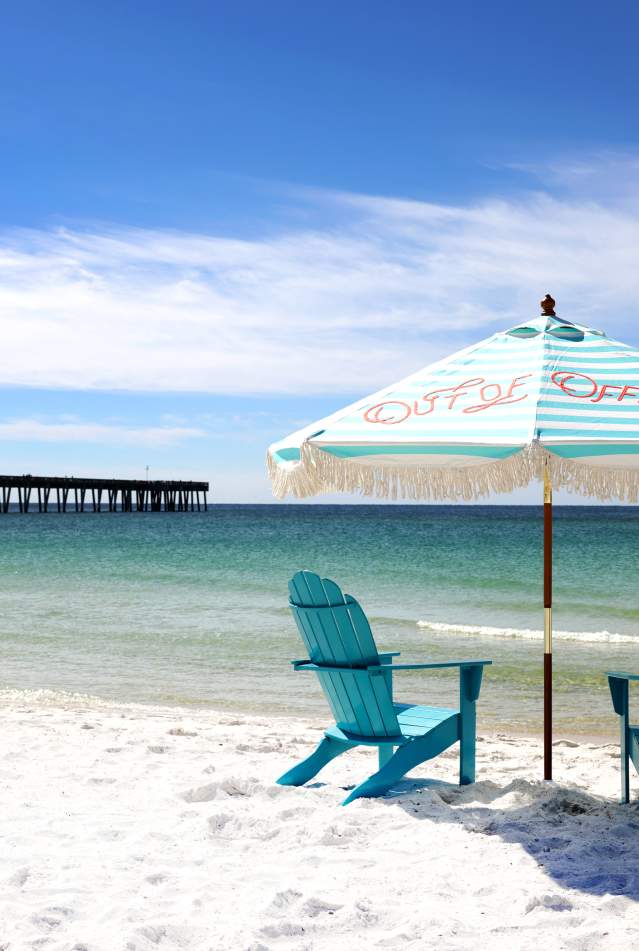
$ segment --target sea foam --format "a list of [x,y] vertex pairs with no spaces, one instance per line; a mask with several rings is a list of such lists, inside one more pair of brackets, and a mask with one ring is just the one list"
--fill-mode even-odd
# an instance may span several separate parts
[[[543,630],[523,629],[508,627],[480,626],[457,624],[424,620],[417,620],[417,626],[437,634],[458,635],[473,637],[536,640],[543,640],[544,634]],[[565,631],[553,630],[553,638],[564,640],[573,640],[597,643],[637,644],[638,640],[636,636],[605,631]]]

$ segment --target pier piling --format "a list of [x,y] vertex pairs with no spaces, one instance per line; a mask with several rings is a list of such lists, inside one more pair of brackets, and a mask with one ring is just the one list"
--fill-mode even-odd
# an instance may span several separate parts
[[[10,512],[12,491],[16,488],[19,513],[25,514],[34,509],[31,505],[32,491],[37,493],[37,512],[44,513],[53,510],[63,514],[69,509],[69,494],[73,490],[73,510],[80,513],[85,512],[85,506],[96,514],[102,512],[102,496],[105,491],[109,512],[170,512],[207,511],[208,482],[153,480],[86,479],[70,477],[39,477],[28,474],[20,476],[0,475],[0,513],[6,514]],[[50,496],[53,489],[56,496]]]

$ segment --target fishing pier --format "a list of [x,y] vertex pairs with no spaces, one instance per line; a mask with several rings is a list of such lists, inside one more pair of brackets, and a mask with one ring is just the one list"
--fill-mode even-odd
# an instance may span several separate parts
[[207,510],[209,482],[110,479],[91,479],[67,477],[39,477],[28,474],[20,476],[0,475],[0,513],[7,514],[10,510],[13,489],[17,491],[16,500],[19,513],[26,513],[30,511],[47,512],[90,511],[98,513],[103,511],[114,512],[179,512]]

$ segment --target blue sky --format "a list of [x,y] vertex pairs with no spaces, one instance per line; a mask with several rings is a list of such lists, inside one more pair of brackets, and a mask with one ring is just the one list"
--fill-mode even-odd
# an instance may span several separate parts
[[[24,3],[3,11],[0,74],[0,471],[139,475],[209,478],[220,501],[269,500],[263,462],[266,445],[287,432],[454,350],[535,312],[540,295],[551,289],[564,316],[599,326],[639,346],[639,161],[637,33],[639,14],[635,3],[332,3]],[[534,500],[535,488],[516,498]]]

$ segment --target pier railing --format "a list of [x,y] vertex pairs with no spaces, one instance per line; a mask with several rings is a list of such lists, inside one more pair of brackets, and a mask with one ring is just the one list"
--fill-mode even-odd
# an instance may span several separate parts
[[41,477],[27,474],[20,476],[0,475],[0,513],[9,513],[13,489],[17,490],[18,511],[24,513],[31,511],[45,512],[90,511],[97,512],[106,511],[141,512],[156,511],[179,512],[207,510],[208,482],[148,480],[104,479],[90,479],[70,477]]

